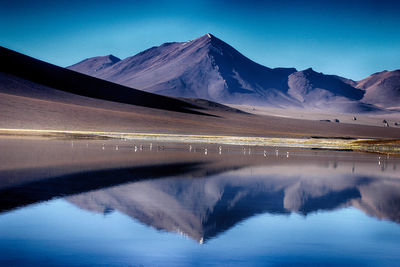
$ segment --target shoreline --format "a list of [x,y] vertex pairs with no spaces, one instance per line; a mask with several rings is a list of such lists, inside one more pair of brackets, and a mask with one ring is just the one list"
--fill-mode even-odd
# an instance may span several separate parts
[[148,141],[169,142],[192,143],[200,143],[232,145],[266,146],[273,147],[303,148],[310,149],[347,150],[400,155],[400,139],[369,139],[336,137],[325,137],[313,136],[300,138],[278,137],[257,137],[235,136],[204,135],[184,134],[137,133],[117,132],[81,131],[51,130],[23,129],[0,129],[0,139],[2,136],[11,137],[35,137],[53,139],[95,140],[110,139],[139,140]]

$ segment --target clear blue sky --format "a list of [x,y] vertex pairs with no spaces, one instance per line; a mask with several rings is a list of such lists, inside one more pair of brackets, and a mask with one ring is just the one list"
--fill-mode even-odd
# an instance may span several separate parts
[[252,60],[269,67],[295,67],[300,70],[310,67],[318,71],[330,74],[336,74],[357,80],[379,71],[400,69],[400,1],[373,1],[369,0],[307,1],[294,0],[268,1],[239,0],[223,1],[154,1],[150,0],[140,1],[63,1],[0,0],[0,45],[61,66],[68,66],[88,57],[111,54],[123,58],[133,55],[148,48],[165,42],[190,40],[209,32],[230,44]]

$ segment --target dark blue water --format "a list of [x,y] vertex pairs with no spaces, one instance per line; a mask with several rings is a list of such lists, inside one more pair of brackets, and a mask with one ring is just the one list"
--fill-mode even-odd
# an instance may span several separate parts
[[[253,148],[253,155],[235,154],[235,147],[223,158],[210,145],[208,155],[186,151],[185,146],[166,146],[165,150],[132,152],[130,144],[119,143],[117,151],[114,143],[107,143],[103,156],[98,156],[103,143],[77,143],[72,146],[62,141],[50,143],[37,142],[21,144],[31,151],[37,146],[41,147],[33,164],[31,155],[18,145],[12,144],[22,152],[1,157],[3,164],[0,174],[0,265],[9,266],[197,266],[278,266],[282,265],[383,266],[398,266],[400,262],[400,176],[397,170],[399,159],[381,155],[300,151],[282,151],[280,156],[263,157],[263,148]],[[54,151],[58,151],[56,160]]]

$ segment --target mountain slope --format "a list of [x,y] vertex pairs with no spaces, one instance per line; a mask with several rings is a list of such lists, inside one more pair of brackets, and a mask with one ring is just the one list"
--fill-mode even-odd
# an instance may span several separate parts
[[400,109],[400,70],[393,71],[385,71],[373,74],[370,76],[358,82],[356,87],[365,90],[365,94],[362,100],[363,102],[377,105],[384,108]]

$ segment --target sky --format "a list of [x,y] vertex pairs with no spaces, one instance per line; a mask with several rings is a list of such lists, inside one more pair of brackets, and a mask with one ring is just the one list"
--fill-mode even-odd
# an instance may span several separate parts
[[301,70],[311,67],[316,71],[359,80],[378,71],[400,69],[400,1],[381,0],[347,1],[314,0],[246,1],[233,0],[229,1],[208,0],[200,1],[157,1],[153,0],[123,1],[89,0],[85,1],[21,0],[0,0],[0,45],[42,60],[64,67],[74,64],[86,58],[111,54],[121,58],[131,56],[151,47],[167,42],[192,40],[209,32],[231,45],[244,55],[256,62],[269,67],[294,67]]

